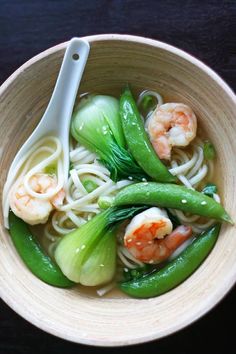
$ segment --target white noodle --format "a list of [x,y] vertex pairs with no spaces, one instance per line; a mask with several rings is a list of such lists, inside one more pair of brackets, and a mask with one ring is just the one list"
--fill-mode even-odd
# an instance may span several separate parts
[[201,166],[203,162],[204,157],[203,154],[203,149],[201,147],[197,146],[196,151],[197,149],[198,157],[197,161],[196,163],[192,170],[188,173],[186,177],[189,179],[195,175]]
[[150,90],[146,90],[142,92],[141,93],[138,98],[137,103],[138,107],[145,96],[151,96],[155,97],[157,101],[157,105],[162,105],[163,103],[163,99],[161,95],[157,92]]
[[187,172],[188,170],[194,166],[196,162],[198,157],[196,153],[194,153],[191,159],[179,166],[172,168],[169,170],[172,175],[176,175],[180,174],[180,175]]
[[110,283],[105,286],[101,288],[96,291],[99,296],[101,297],[108,293],[109,292],[116,287],[116,282],[112,282]]
[[221,203],[221,200],[219,195],[215,193],[213,195],[214,200],[218,203]]
[[120,259],[125,266],[130,269],[134,269],[138,267],[143,266],[143,263],[135,258],[135,257],[131,255],[131,254],[124,246],[120,246],[119,248],[118,246],[118,255]]
[[197,184],[204,179],[207,173],[208,169],[206,165],[203,165],[198,171],[196,175],[192,177],[189,181],[190,184],[195,185]]

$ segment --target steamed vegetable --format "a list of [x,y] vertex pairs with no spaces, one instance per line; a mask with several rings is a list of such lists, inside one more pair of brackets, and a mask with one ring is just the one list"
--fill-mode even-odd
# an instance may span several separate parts
[[221,204],[218,203],[213,199],[195,190],[192,190],[185,187],[173,184],[169,184],[150,182],[138,183],[130,185],[122,189],[116,196],[113,204],[117,206],[128,205],[149,205],[168,208],[178,209],[195,215],[199,215],[233,224],[232,220]]
[[131,281],[126,281],[120,284],[120,289],[128,295],[139,298],[148,298],[160,295],[172,289],[181,283],[191,275],[201,264],[213,248],[217,240],[221,226],[217,224],[207,230],[200,235],[178,256],[161,269],[140,277],[134,277]]
[[140,103],[140,107],[142,111],[146,112],[150,112],[152,109],[153,111],[156,106],[156,99],[151,95],[145,95],[142,99]]
[[153,147],[145,130],[144,125],[135,102],[132,95],[130,90],[127,87],[121,96],[120,103],[120,112],[122,124],[124,132],[128,147],[134,158],[143,170],[154,180],[160,182],[175,182],[176,178],[170,173],[165,165],[161,161],[157,155]]
[[216,156],[216,152],[213,144],[208,141],[207,140],[204,144],[203,148],[204,158],[207,160],[213,160]]
[[80,283],[87,286],[92,286],[99,285],[110,282],[115,275],[116,267],[116,237],[115,230],[111,229],[106,232],[99,241],[87,259],[83,264],[81,273],[80,278]]
[[11,237],[17,251],[25,264],[31,271],[34,275],[46,283],[58,287],[65,288],[73,286],[74,284],[73,282],[66,278],[59,268],[51,259],[48,255],[46,255],[40,245],[36,239],[31,233],[26,223],[11,212],[9,216],[9,224]]
[[112,206],[114,200],[114,196],[100,196],[98,200],[98,204],[101,209],[107,209]]
[[82,182],[83,185],[88,193],[89,193],[95,190],[98,186],[99,185],[90,179],[84,179]]
[[209,197],[213,197],[216,192],[217,194],[217,189],[216,185],[211,183],[207,183],[203,189],[202,192],[203,193],[206,195],[211,196]]
[[125,146],[125,141],[119,115],[119,104],[117,99],[111,96],[95,95],[82,99],[72,118],[71,132],[73,137],[80,143],[91,151],[96,152],[99,156],[101,161],[108,169],[111,173],[111,177],[115,182],[119,179],[130,177],[139,180],[146,177],[145,173],[142,170],[136,163],[133,158],[127,150]]
[[78,229],[64,236],[57,246],[55,253],[55,259],[62,271],[69,279],[82,284],[92,286],[103,284],[105,282],[111,280],[114,274],[114,267],[116,256],[114,241],[114,230],[112,226],[125,219],[131,217],[138,212],[145,209],[147,207],[139,206],[140,207],[120,208],[110,208],[102,212],[89,221]]

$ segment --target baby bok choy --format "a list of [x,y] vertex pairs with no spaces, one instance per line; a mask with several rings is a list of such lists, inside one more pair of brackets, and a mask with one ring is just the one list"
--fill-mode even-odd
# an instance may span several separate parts
[[58,265],[63,273],[69,279],[86,286],[94,286],[101,285],[110,281],[114,278],[116,263],[116,238],[115,225],[123,220],[131,217],[142,210],[147,208],[144,206],[137,206],[135,207],[125,207],[121,208],[117,207],[113,207],[106,210],[97,215],[92,219],[78,229],[64,236],[57,246],[55,253],[55,258]]
[[99,156],[101,161],[108,169],[111,173],[111,178],[115,181],[123,178],[132,177],[137,180],[141,180],[146,177],[145,173],[143,171],[136,163],[132,156],[127,150],[125,144],[125,140],[119,114],[119,103],[117,99],[111,96],[99,95],[88,95],[80,101],[80,102],[72,117],[71,132],[72,136],[81,144],[86,147],[91,151],[96,152]]

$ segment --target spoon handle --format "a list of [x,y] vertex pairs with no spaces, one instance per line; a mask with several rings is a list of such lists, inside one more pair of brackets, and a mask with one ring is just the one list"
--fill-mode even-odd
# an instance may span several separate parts
[[60,127],[59,133],[61,138],[65,137],[69,132],[70,120],[73,109],[74,104],[78,89],[83,73],[88,56],[90,48],[89,43],[82,39],[77,38],[73,38],[69,43],[65,53],[59,74],[49,103],[44,115],[45,117],[49,114],[55,118],[50,120],[53,124],[52,128]]
[[63,165],[64,180],[66,181],[67,179],[69,167],[69,152],[67,147],[69,146],[69,138],[70,122],[74,104],[78,90],[90,49],[89,43],[83,39],[73,38],[69,43],[65,53],[61,67],[54,90],[47,109],[42,120],[46,120],[41,125],[41,130],[45,129],[45,133],[52,131],[56,132],[64,148]]

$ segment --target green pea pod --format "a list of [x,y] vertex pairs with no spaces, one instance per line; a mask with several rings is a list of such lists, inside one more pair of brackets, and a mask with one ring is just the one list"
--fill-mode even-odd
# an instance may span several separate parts
[[124,282],[119,285],[120,289],[125,293],[136,298],[148,298],[158,296],[165,293],[174,288],[190,276],[201,264],[213,248],[217,240],[220,229],[220,224],[216,224],[200,235],[177,257],[160,270],[130,281]]
[[163,182],[175,182],[176,178],[170,173],[165,165],[161,162],[153,148],[151,143],[144,128],[144,125],[135,102],[132,96],[132,94],[128,87],[126,88],[121,96],[120,101],[120,114],[124,133],[128,147],[130,151],[134,158],[143,170],[151,177],[156,181]]
[[46,283],[58,287],[66,288],[74,285],[74,283],[64,276],[59,267],[45,254],[40,245],[30,231],[27,224],[13,213],[11,212],[9,216],[10,230],[11,237],[14,244],[19,254],[23,261],[33,274]]
[[205,217],[228,222],[233,224],[233,222],[228,214],[222,206],[213,199],[199,192],[174,184],[166,184],[151,182],[145,182],[143,183],[138,183],[127,186],[120,191],[115,198],[114,203],[115,206],[126,205],[148,205],[169,208],[178,209],[194,215],[206,216]]

